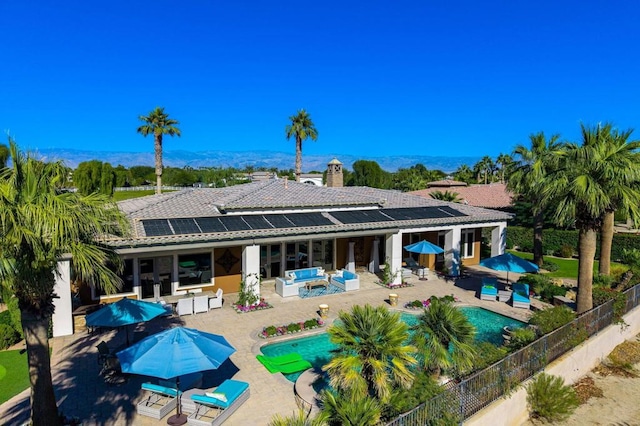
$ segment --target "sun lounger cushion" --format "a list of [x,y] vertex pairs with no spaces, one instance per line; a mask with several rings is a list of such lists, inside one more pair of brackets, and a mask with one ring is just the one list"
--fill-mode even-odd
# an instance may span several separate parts
[[143,391],[144,390],[169,396],[175,397],[178,395],[179,391],[175,389],[163,386],[150,383],[143,383],[141,387]]
[[224,402],[228,402],[228,398],[227,400],[226,394],[219,392],[207,392],[206,391],[205,396],[219,400]]
[[226,401],[208,396],[204,395],[194,395],[190,398],[195,402],[207,405],[214,406],[225,409],[229,407],[240,395],[248,389],[249,385],[248,383],[229,379],[224,381],[221,385],[216,388],[215,393],[223,393],[226,397]]

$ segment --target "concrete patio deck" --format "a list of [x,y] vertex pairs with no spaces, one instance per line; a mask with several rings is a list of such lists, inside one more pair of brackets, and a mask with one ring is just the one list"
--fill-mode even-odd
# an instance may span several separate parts
[[[287,338],[287,336],[266,340],[259,338],[258,334],[264,326],[285,324],[317,317],[319,303],[330,305],[328,324],[332,322],[341,310],[348,310],[355,304],[388,305],[388,295],[393,292],[399,295],[398,309],[408,301],[436,296],[455,295],[460,301],[459,305],[475,305],[525,321],[530,317],[530,311],[511,307],[508,303],[482,301],[477,297],[481,276],[499,276],[504,280],[505,275],[479,267],[467,268],[472,275],[454,282],[437,279],[432,273],[425,282],[414,276],[409,282],[414,286],[390,290],[377,284],[378,278],[367,272],[359,272],[361,287],[359,291],[302,299],[297,297],[283,298],[275,293],[273,280],[262,282],[262,295],[274,308],[240,315],[231,308],[236,295],[225,295],[223,308],[195,315],[157,319],[138,326],[135,330],[153,333],[170,326],[179,325],[224,335],[237,351],[220,369],[205,373],[203,386],[212,386],[229,377],[250,383],[251,398],[225,423],[231,425],[266,425],[275,413],[289,415],[297,409],[292,384],[280,374],[270,374],[255,358],[262,345]],[[59,409],[67,415],[80,417],[84,425],[166,425],[166,419],[156,420],[136,415],[135,405],[142,397],[141,384],[150,378],[133,375],[122,385],[108,385],[99,374],[96,345],[104,339],[111,349],[124,346],[124,332],[109,331],[97,334],[80,333],[52,339],[52,373]],[[0,418],[5,425],[22,425],[29,420],[29,389],[0,406]],[[517,280],[518,275],[510,273],[511,280]],[[303,337],[305,333],[298,333],[292,337]]]

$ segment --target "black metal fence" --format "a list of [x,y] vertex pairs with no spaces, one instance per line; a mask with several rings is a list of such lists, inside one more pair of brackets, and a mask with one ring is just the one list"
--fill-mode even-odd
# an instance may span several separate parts
[[[614,322],[613,299],[582,314],[573,321],[550,333],[483,370],[478,372],[458,383],[450,383],[442,393],[388,423],[387,426],[410,426],[460,423],[473,415],[496,400],[510,393],[522,382],[542,370],[549,364],[589,337],[596,334]],[[625,291],[626,301],[625,314],[640,305],[640,284]]]

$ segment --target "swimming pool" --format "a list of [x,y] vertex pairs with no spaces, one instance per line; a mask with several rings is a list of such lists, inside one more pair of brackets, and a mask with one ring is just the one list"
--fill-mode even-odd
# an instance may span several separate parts
[[[265,345],[261,349],[263,354],[269,356],[277,356],[297,352],[315,367],[320,368],[331,360],[331,351],[337,347],[330,342],[328,332],[315,335]],[[502,335],[503,327],[508,326],[514,328],[520,328],[527,325],[523,322],[477,307],[461,307],[460,309],[476,328],[476,341],[487,341],[500,346],[503,341]],[[402,313],[400,318],[410,326],[417,323],[417,315]],[[290,381],[295,382],[301,373],[284,375]]]

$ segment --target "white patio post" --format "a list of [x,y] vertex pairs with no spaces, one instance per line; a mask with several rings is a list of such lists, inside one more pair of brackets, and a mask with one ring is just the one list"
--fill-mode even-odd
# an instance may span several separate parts
[[393,284],[402,284],[402,234],[397,233],[395,234],[387,235],[386,240],[386,253],[391,272],[394,276]]
[[242,270],[246,284],[252,287],[254,292],[258,296],[260,296],[260,287],[259,283],[260,267],[260,245],[251,245],[243,247],[242,258]]
[[351,272],[355,272],[355,256],[354,252],[355,242],[349,242],[348,246],[347,261],[345,269]]
[[460,272],[461,259],[460,255],[461,233],[461,227],[457,226],[454,227],[445,234],[445,265],[450,274],[454,276],[458,276]]
[[506,244],[506,223],[502,223],[492,229],[491,238],[491,257],[497,256],[502,254],[505,252]]
[[379,272],[379,241],[377,238],[373,241],[371,253],[371,257],[368,268],[370,273],[375,273]]
[[63,260],[58,262],[57,271],[55,281],[54,292],[58,297],[53,300],[55,310],[52,319],[54,337],[70,335],[73,334],[73,306],[71,294],[71,260]]

